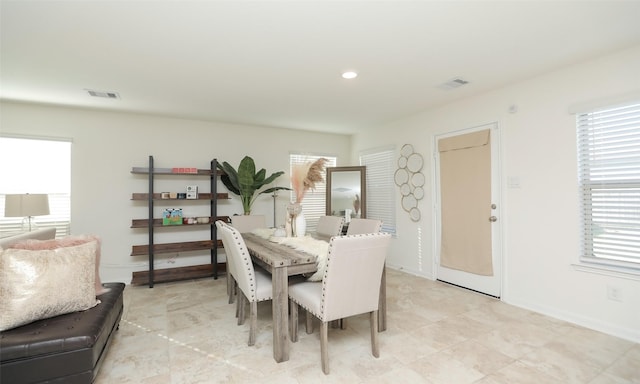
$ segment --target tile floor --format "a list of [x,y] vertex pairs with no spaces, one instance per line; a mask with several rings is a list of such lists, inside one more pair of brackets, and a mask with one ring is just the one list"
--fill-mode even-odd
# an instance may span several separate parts
[[242,326],[236,326],[235,306],[227,303],[225,278],[158,284],[154,287],[126,286],[124,316],[96,380],[97,384],[275,383],[417,383],[450,384],[480,383],[485,384],[569,384],[640,383],[640,345],[508,305],[487,296],[388,269],[388,331],[379,334],[381,358],[371,356],[368,317],[360,316],[350,319],[347,330],[329,329],[330,375],[324,376],[320,366],[320,350],[318,332],[308,335],[301,324],[298,343],[291,343],[289,361],[278,364],[272,358],[271,303],[260,303],[256,346],[248,347],[248,321]]

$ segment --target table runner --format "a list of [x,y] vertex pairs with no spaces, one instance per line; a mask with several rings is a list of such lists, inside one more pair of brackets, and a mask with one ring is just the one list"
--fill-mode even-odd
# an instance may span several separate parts
[[311,276],[306,279],[309,281],[322,281],[326,267],[326,264],[328,252],[328,241],[317,239],[307,235],[303,237],[277,237],[273,236],[275,230],[270,228],[258,228],[250,232],[255,235],[276,243],[285,245],[297,250],[313,255],[317,257],[317,271]]

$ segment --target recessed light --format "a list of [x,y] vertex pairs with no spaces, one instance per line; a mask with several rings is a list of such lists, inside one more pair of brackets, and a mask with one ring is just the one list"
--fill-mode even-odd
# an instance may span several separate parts
[[351,71],[347,71],[347,72],[342,73],[342,78],[347,79],[353,79],[357,77],[359,75],[355,72]]

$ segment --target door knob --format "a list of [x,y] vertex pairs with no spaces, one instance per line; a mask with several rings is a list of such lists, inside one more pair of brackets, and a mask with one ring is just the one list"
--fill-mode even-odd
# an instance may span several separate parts
[[497,221],[497,217],[495,216],[491,216],[489,219],[490,222],[495,222]]

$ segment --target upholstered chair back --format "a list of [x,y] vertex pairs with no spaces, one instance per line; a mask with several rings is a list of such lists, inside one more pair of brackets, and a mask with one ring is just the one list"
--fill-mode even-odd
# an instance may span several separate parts
[[225,223],[222,223],[221,230],[223,242],[226,252],[228,245],[230,256],[230,261],[232,265],[232,269],[235,273],[234,277],[239,289],[242,291],[249,302],[268,300],[271,299],[271,286],[263,287],[259,287],[257,283],[253,263],[244,241],[239,231]]
[[380,233],[382,226],[382,221],[374,219],[369,219],[355,218],[350,221],[347,231],[347,235],[361,234],[370,233]]
[[316,234],[324,236],[337,236],[342,233],[342,229],[344,222],[344,218],[336,216],[320,216],[316,229]]
[[339,237],[334,237],[330,241],[326,272],[322,282],[322,289],[323,293],[320,311],[316,316],[321,320],[326,322],[373,311],[378,309],[380,286],[382,273],[391,237],[389,234],[380,233]]
[[226,265],[227,273],[235,278],[236,273],[235,272],[234,263],[231,262],[232,254],[230,239],[226,238],[223,229],[226,224],[222,220],[218,220],[214,223],[216,224],[218,234],[219,234],[224,246],[226,258]]

